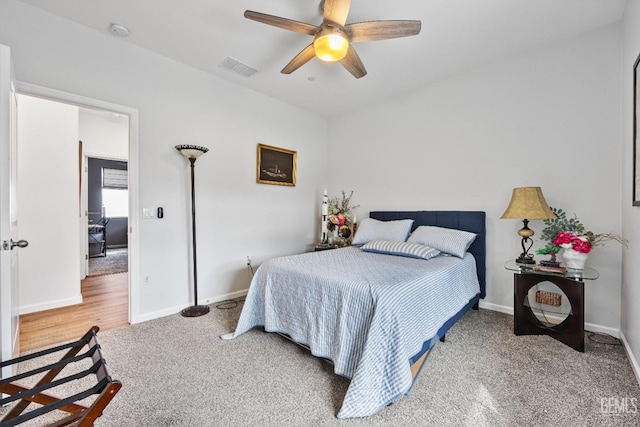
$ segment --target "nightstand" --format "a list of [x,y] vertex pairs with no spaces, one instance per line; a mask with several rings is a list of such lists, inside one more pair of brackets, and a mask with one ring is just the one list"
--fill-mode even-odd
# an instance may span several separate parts
[[322,251],[326,251],[328,249],[335,249],[346,248],[347,246],[351,246],[351,244],[342,244],[342,245],[334,243],[316,243],[314,249],[312,249],[316,252]]
[[584,285],[586,280],[596,280],[600,274],[594,269],[586,266],[584,270],[575,270],[567,269],[566,274],[538,271],[533,270],[533,265],[518,264],[514,261],[510,261],[505,264],[506,269],[514,272],[514,334],[519,335],[548,335],[580,352],[584,352]]

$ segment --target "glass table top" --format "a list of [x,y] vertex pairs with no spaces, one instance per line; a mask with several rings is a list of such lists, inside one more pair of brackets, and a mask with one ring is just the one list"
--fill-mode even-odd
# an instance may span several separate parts
[[590,267],[586,267],[581,270],[570,269],[568,267],[565,274],[563,274],[558,272],[542,271],[533,270],[538,264],[522,264],[518,263],[514,260],[510,260],[505,263],[504,268],[511,271],[521,274],[530,274],[549,275],[582,281],[583,280],[596,280],[599,276],[598,271]]

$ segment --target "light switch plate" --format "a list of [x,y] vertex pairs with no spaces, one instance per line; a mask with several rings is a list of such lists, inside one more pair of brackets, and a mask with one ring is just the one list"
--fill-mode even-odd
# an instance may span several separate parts
[[154,218],[155,218],[155,209],[153,208],[143,208],[143,219]]

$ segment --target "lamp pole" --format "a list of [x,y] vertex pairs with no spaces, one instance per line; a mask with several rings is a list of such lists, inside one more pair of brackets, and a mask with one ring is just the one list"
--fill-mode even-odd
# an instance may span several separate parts
[[208,148],[190,145],[180,145],[175,147],[179,152],[189,160],[191,172],[191,201],[192,207],[191,211],[192,223],[192,240],[193,262],[194,305],[186,308],[181,311],[182,316],[187,317],[197,317],[208,313],[210,309],[208,305],[198,305],[197,265],[196,224],[195,191],[195,163],[198,157],[207,152]]

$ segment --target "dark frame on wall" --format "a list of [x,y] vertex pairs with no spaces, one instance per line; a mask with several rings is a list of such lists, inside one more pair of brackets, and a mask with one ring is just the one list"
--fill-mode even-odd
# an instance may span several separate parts
[[297,152],[267,145],[258,144],[257,149],[257,183],[278,185],[291,186],[295,186],[296,182],[296,170]]
[[633,183],[632,187],[633,189],[633,206],[640,206],[640,177],[639,162],[640,150],[638,150],[638,113],[640,98],[638,92],[640,88],[638,84],[639,72],[638,68],[640,61],[640,54],[634,64],[633,71],[634,75],[633,111]]

